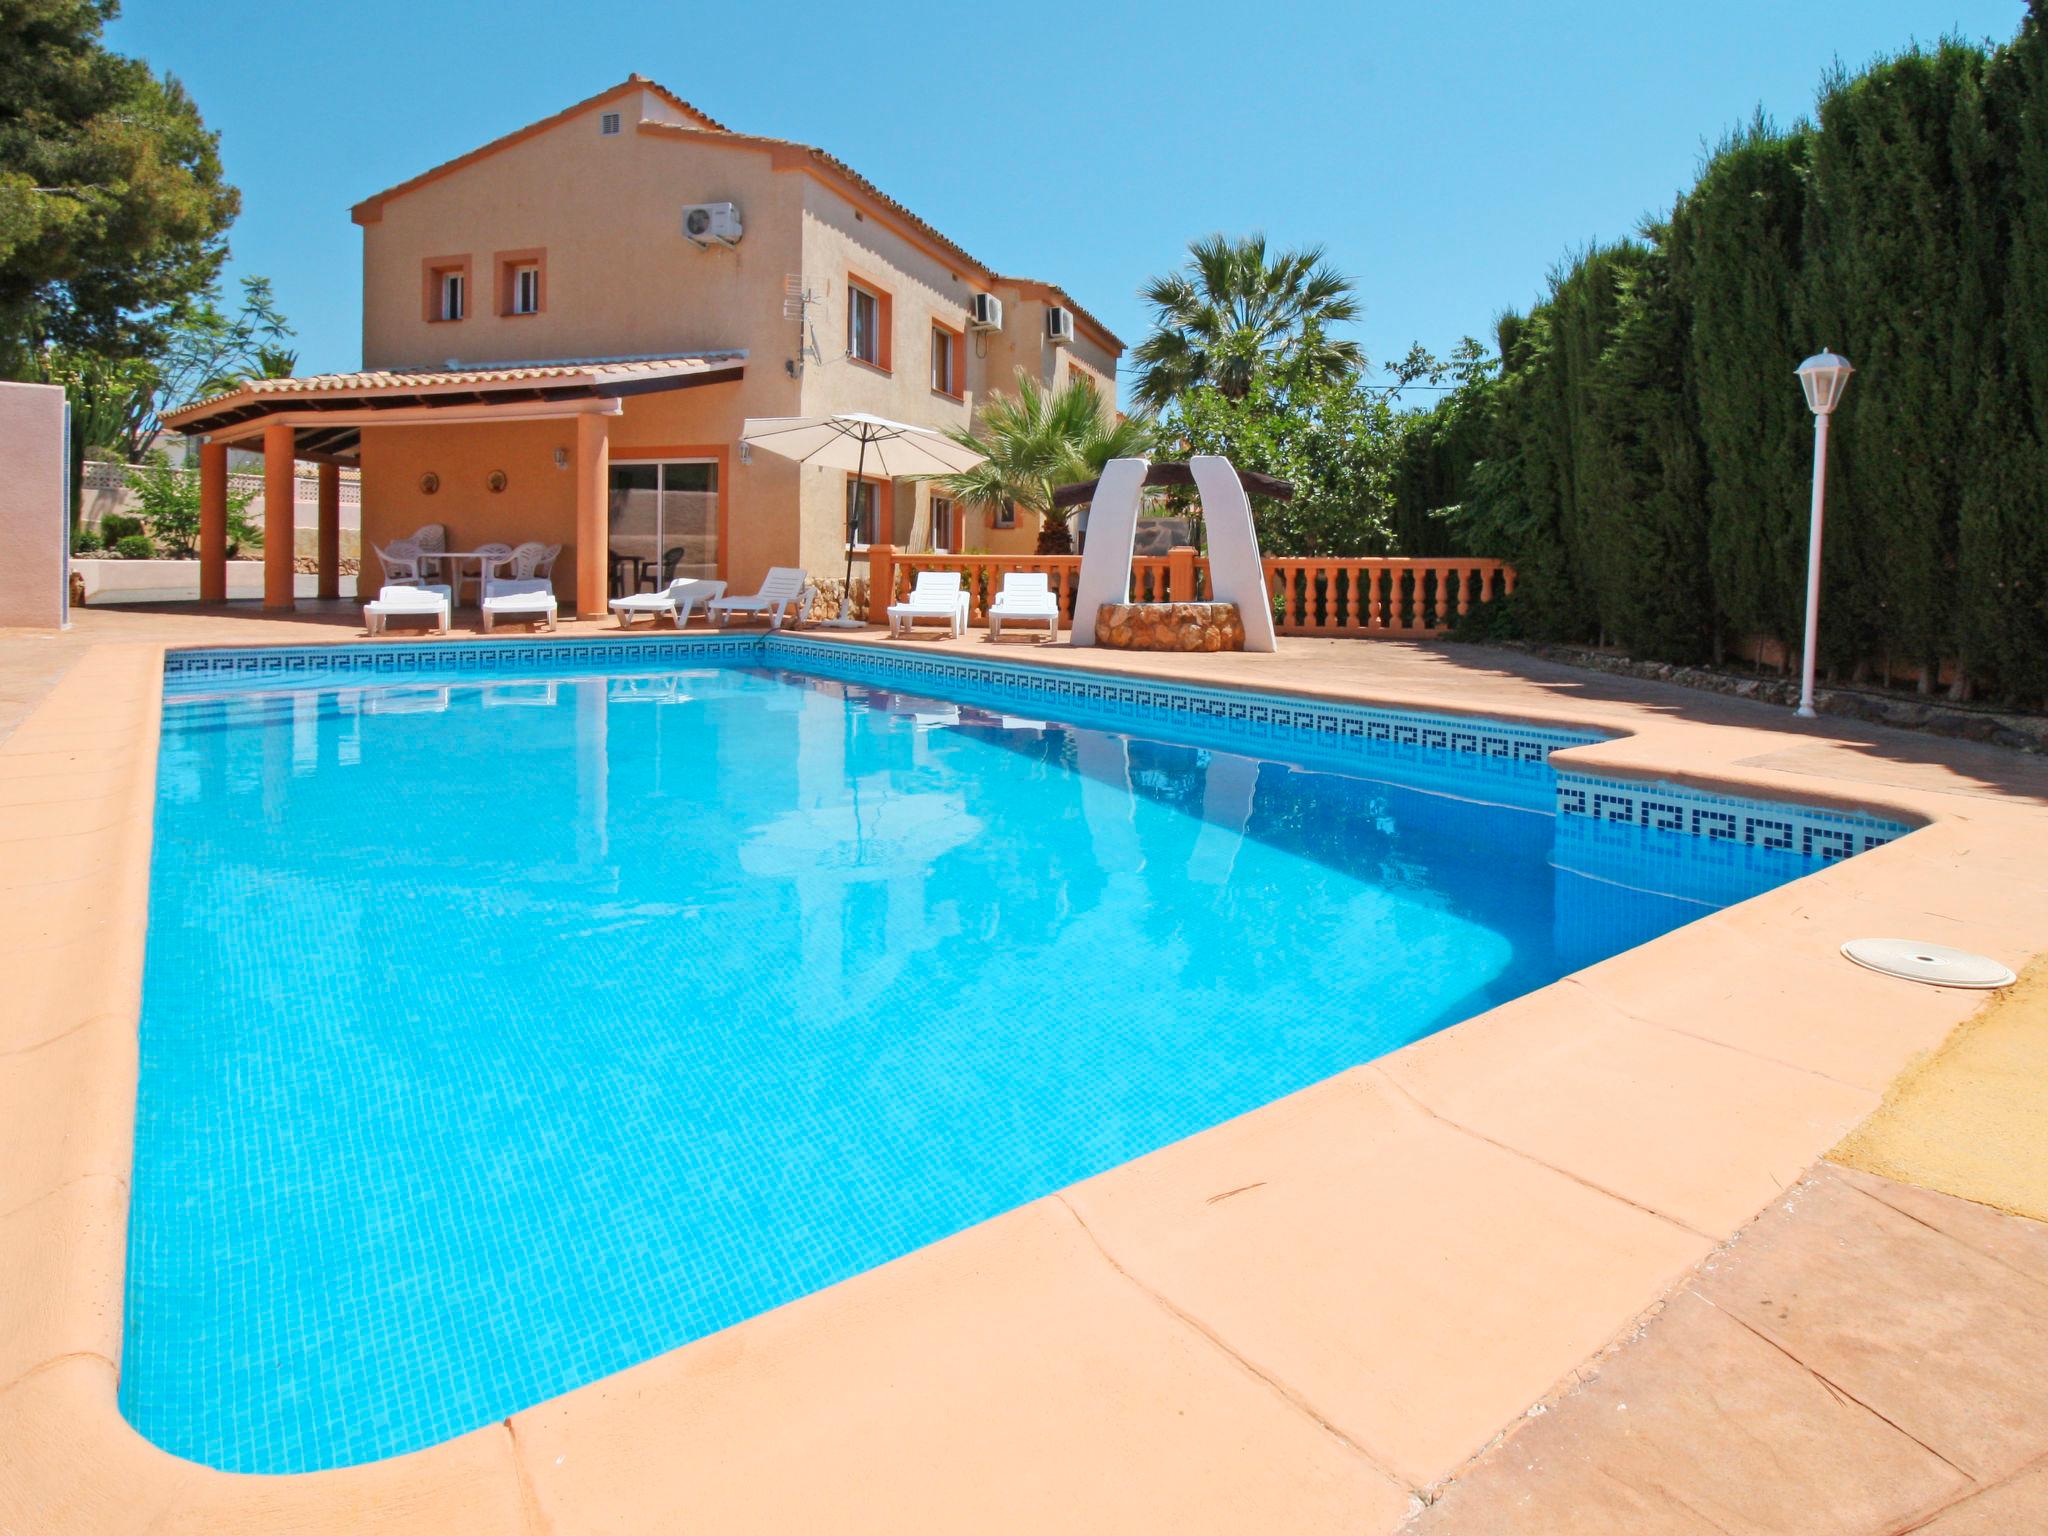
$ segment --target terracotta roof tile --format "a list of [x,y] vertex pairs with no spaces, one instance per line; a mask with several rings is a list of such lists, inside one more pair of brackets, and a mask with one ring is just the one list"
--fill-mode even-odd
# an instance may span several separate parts
[[744,350],[670,358],[599,359],[448,369],[382,370],[249,380],[231,390],[198,399],[163,414],[164,424],[175,428],[182,418],[217,413],[229,401],[323,394],[363,395],[457,391],[551,380],[603,383],[717,370],[745,360]]

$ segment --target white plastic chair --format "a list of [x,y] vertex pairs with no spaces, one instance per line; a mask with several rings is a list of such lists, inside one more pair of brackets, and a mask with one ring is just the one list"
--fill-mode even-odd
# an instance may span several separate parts
[[1049,640],[1056,640],[1059,632],[1060,610],[1058,597],[1051,591],[1048,574],[1041,572],[1012,572],[1005,575],[1002,589],[987,610],[989,639],[1000,639],[1004,623],[1023,624],[1047,624],[1049,631]]
[[739,596],[721,596],[711,599],[706,606],[707,616],[724,629],[736,613],[757,613],[766,615],[772,628],[781,628],[792,604],[797,607],[799,622],[807,620],[816,596],[803,568],[775,567],[769,571],[757,593]]
[[891,636],[903,637],[921,619],[937,619],[947,623],[951,634],[957,637],[965,636],[969,614],[969,597],[962,587],[962,577],[960,572],[927,571],[919,573],[913,590],[906,601],[891,605],[887,610]]
[[365,630],[372,636],[383,634],[387,620],[392,617],[433,617],[439,631],[445,633],[451,626],[451,592],[447,585],[409,585],[387,584],[381,589],[377,598],[364,605]]
[[[538,541],[526,541],[514,547],[506,566],[514,579],[528,579],[551,575],[552,559],[550,553],[550,547]],[[544,562],[550,567],[547,571],[540,568]],[[554,550],[558,552],[560,546],[553,546]]]
[[432,557],[447,550],[447,537],[445,524],[431,523],[420,527],[408,540],[424,558],[422,562],[422,576],[436,578],[441,574],[442,562]]
[[628,628],[636,618],[646,617],[655,624],[665,616],[679,629],[686,626],[695,608],[723,596],[727,585],[722,579],[678,578],[660,591],[634,594],[610,600],[609,607],[621,628]]
[[410,540],[395,540],[385,546],[372,546],[383,571],[385,587],[418,587],[424,584],[422,553],[418,545]]
[[510,560],[514,553],[513,546],[496,542],[480,545],[473,553],[478,564],[474,573],[466,570],[457,573],[454,582],[456,600],[461,601],[464,589],[472,582],[477,583],[480,599],[488,584]]

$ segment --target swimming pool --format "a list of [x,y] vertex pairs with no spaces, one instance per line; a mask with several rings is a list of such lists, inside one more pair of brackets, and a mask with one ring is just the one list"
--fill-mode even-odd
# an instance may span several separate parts
[[173,656],[167,674],[143,1012],[121,1406],[164,1449],[226,1469],[281,1473],[350,1464],[432,1444],[741,1320],[1413,1040],[1725,904],[1905,830],[1883,822],[1556,775],[1545,754],[1591,735],[750,637],[730,640],[350,647]]

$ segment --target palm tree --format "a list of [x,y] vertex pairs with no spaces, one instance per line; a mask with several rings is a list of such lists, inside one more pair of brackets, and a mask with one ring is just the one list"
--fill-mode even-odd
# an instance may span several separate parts
[[1015,396],[994,395],[980,408],[978,424],[951,432],[953,440],[984,456],[984,461],[969,471],[932,478],[939,488],[963,504],[990,507],[1006,503],[1039,517],[1038,554],[1070,553],[1073,548],[1065,510],[1052,505],[1052,492],[1060,485],[1097,478],[1110,459],[1143,455],[1157,440],[1157,426],[1148,416],[1124,417],[1086,379],[1074,375],[1058,390],[1047,389],[1022,368],[1018,370]]
[[1356,341],[1330,339],[1330,327],[1355,320],[1361,312],[1352,281],[1328,266],[1320,245],[1269,255],[1263,234],[1233,241],[1219,234],[1191,241],[1186,267],[1148,283],[1139,293],[1155,309],[1155,331],[1133,351],[1140,369],[1134,397],[1139,405],[1157,412],[1190,387],[1210,383],[1232,398],[1242,398],[1260,364],[1288,360],[1304,365],[1312,375],[1334,382],[1362,369],[1366,360]]

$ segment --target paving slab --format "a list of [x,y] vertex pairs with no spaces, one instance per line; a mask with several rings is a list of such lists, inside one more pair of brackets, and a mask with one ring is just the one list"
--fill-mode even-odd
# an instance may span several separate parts
[[2048,1529],[2048,1347],[2040,1309],[2048,1302],[2048,1228],[1940,1194],[1822,1165],[1800,1181],[1737,1239],[1712,1253],[1644,1326],[1585,1364],[1568,1387],[1460,1474],[1408,1526],[1418,1536],[1500,1531],[1517,1535],[1614,1530],[1637,1536],[1715,1531],[1892,1536],[1925,1529],[1947,1536],[2018,1536]]
[[1600,1531],[1642,1536],[1696,1536],[1739,1531],[1747,1536],[1868,1536],[1895,1529],[1972,1488],[1964,1475],[1868,1410],[1834,1392],[1814,1374],[1692,1291],[1685,1291],[1645,1328],[1640,1340],[1598,1364],[1563,1406],[1527,1423],[1411,1524],[1416,1536],[1585,1536]]
[[1065,1197],[1118,1266],[1266,1374],[1415,1486],[1424,1486],[1479,1448],[1707,1250],[1708,1239],[1428,1114],[1377,1070],[1364,1067],[1075,1186]]
[[1718,1236],[1745,1223],[1810,1162],[1817,1146],[1830,1145],[1878,1103],[1873,1092],[1629,1016],[1570,980],[1528,995],[1383,1059],[1381,1069],[1431,1111],[1458,1125],[1702,1233]]
[[1784,1196],[1777,1220],[1761,1221],[1698,1282],[1702,1295],[1982,1484],[1997,1481],[2048,1449],[2048,1277],[2026,1276],[1824,1172]]
[[512,1418],[521,1463],[545,1529],[557,1536],[596,1531],[862,1532],[1353,1532],[1390,1529],[1409,1508],[1410,1492],[1331,1430],[1115,1270],[1059,1201],[1045,1200]]

